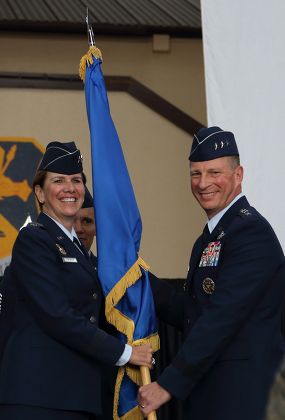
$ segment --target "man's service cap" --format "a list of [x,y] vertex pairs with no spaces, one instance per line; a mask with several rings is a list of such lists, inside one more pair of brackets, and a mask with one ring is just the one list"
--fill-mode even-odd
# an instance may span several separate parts
[[71,175],[83,172],[82,161],[82,157],[80,151],[76,146],[74,142],[68,142],[64,143],[55,141],[48,144],[39,167],[38,170],[53,172],[61,174]]
[[198,133],[194,135],[192,146],[189,158],[190,161],[197,162],[207,161],[226,156],[238,156],[239,154],[235,138],[232,132],[223,130],[219,127],[214,126],[214,127],[205,128],[201,128]]

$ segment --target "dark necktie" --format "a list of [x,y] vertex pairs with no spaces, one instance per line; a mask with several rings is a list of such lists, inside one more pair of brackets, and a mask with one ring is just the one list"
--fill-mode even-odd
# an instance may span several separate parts
[[209,231],[208,224],[206,224],[203,231],[202,236],[202,242],[204,248],[208,243],[209,243],[211,235]]
[[89,260],[89,255],[85,248],[84,247],[79,240],[75,237],[73,237],[73,242],[86,258],[87,259]]

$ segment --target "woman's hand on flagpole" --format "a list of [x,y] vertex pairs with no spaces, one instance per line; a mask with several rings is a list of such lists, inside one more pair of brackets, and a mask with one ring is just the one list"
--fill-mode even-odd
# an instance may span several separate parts
[[145,345],[136,346],[132,346],[132,352],[131,356],[129,360],[129,363],[139,366],[146,366],[151,369],[152,369],[153,365],[153,351],[150,345],[151,344],[143,344]]

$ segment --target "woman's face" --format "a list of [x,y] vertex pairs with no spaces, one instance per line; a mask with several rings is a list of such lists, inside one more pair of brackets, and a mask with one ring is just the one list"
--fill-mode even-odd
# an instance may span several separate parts
[[73,224],[74,218],[81,207],[84,199],[85,189],[83,182],[81,173],[70,175],[65,175],[51,172],[47,172],[43,187],[39,185],[35,185],[35,192],[39,201],[43,204],[43,211],[70,230]]

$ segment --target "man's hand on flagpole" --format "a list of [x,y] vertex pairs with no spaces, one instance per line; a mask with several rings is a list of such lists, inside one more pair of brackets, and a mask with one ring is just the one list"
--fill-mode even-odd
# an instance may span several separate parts
[[171,394],[156,382],[151,383],[143,386],[139,388],[138,399],[140,408],[144,416],[146,416],[151,412],[158,409],[162,405],[169,401],[171,398]]
[[134,346],[132,348],[132,352],[131,356],[129,360],[129,363],[140,366],[146,366],[151,369],[152,369],[153,364],[152,363],[153,356],[152,358],[153,351],[150,345],[148,344],[144,344],[146,345]]

